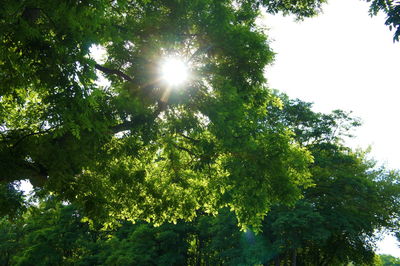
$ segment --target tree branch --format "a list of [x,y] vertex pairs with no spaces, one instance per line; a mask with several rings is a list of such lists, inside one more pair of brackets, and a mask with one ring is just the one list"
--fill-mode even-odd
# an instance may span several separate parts
[[[18,138],[12,146],[13,147],[15,148],[16,147],[24,140],[29,137],[37,135],[45,134],[50,132],[56,128],[50,128],[48,129],[36,132],[32,132],[22,136]],[[15,138],[5,135],[7,136],[1,135],[3,138],[7,138],[11,140],[7,141],[3,141],[5,142],[9,142],[13,140]],[[14,131],[15,130],[11,131],[9,131],[13,133]]]
[[132,82],[134,81],[133,78],[132,78],[126,74],[118,70],[112,69],[107,68],[98,64],[95,64],[95,68],[98,70],[103,72],[104,73],[111,75],[116,75],[126,80],[127,81]]
[[197,143],[200,141],[196,139],[195,139],[183,134],[182,132],[180,135],[185,138],[193,142]]
[[119,132],[127,130],[131,130],[134,127],[145,124],[146,123],[150,123],[154,122],[161,112],[167,109],[168,105],[166,102],[159,100],[157,109],[151,115],[147,116],[139,116],[130,121],[125,121],[122,123],[111,127],[111,132],[115,134]]
[[191,155],[196,157],[197,155],[193,152],[190,150],[186,148],[173,143],[171,144],[178,149],[186,152]]
[[2,176],[1,174],[0,178],[0,183],[6,183],[13,182],[18,180],[22,180],[29,179],[32,185],[36,187],[43,187],[48,179],[48,173],[46,168],[42,165],[38,163],[33,162],[29,162],[20,158],[11,157],[1,163],[8,166],[7,170],[3,168]]
[[193,59],[201,54],[207,53],[210,49],[214,47],[214,45],[212,44],[205,47],[201,47],[196,50],[187,61],[189,62],[193,60]]
[[111,127],[111,133],[116,134],[123,131],[129,130],[136,125],[135,121],[126,121],[122,123]]

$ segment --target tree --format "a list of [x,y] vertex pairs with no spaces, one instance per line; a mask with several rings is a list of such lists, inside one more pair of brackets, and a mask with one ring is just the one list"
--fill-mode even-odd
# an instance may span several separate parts
[[21,237],[21,231],[20,229],[21,223],[14,221],[13,223],[3,217],[0,221],[0,265],[5,266],[11,265],[13,255],[20,250],[20,245],[19,241]]
[[189,235],[190,246],[188,252],[188,260],[186,265],[258,265],[262,260],[262,255],[265,251],[265,247],[259,236],[255,236],[249,229],[245,232],[239,230],[237,226],[237,220],[234,214],[227,209],[225,209],[216,216],[204,215],[199,216],[194,222],[190,224],[192,229]]
[[371,15],[375,15],[380,11],[384,12],[387,16],[385,23],[385,25],[389,26],[389,29],[395,31],[394,34],[393,41],[399,41],[400,33],[400,3],[399,1],[387,0],[366,0],[366,1],[371,3],[370,8],[370,13]]
[[[101,222],[82,220],[82,211],[74,205],[58,202],[57,198],[49,197],[37,206],[31,206],[22,217],[15,217],[14,222],[5,219],[1,220],[0,262],[6,265],[10,264],[29,265],[28,263],[90,265],[265,265],[346,265],[350,263],[358,265],[380,265],[378,257],[374,253],[375,233],[380,230],[399,231],[399,174],[374,167],[373,161],[366,159],[365,152],[353,151],[344,145],[343,138],[350,135],[352,127],[359,125],[359,121],[340,111],[335,111],[330,114],[323,114],[312,111],[311,104],[281,96],[283,108],[268,108],[269,119],[292,129],[298,142],[312,152],[314,160],[310,167],[314,184],[302,191],[303,198],[290,206],[278,203],[274,204],[262,223],[261,233],[254,235],[250,229],[245,232],[238,230],[236,215],[226,207],[215,216],[198,211],[197,217],[190,222],[178,221],[176,225],[167,223],[157,227],[150,223],[140,222],[134,224],[125,220],[117,220],[119,227],[105,229]],[[266,120],[267,125],[276,125]]]
[[263,225],[263,234],[270,244],[272,250],[275,250],[275,259],[289,261],[294,265],[340,265],[353,262],[359,265],[363,264],[374,265],[374,244],[376,240],[375,232],[383,229],[397,231],[400,212],[399,200],[400,190],[398,173],[377,168],[374,162],[366,158],[366,152],[354,151],[344,145],[343,137],[348,136],[352,127],[359,125],[359,121],[340,111],[334,111],[330,114],[315,113],[311,109],[311,104],[296,100],[290,100],[283,94],[284,112],[271,112],[281,116],[280,120],[297,132],[296,138],[311,151],[314,161],[310,169],[315,186],[304,189],[304,197],[291,207],[279,205],[273,207],[267,216]]
[[379,257],[381,261],[383,266],[400,265],[400,259],[390,255],[381,254],[383,255],[380,255]]
[[[184,218],[192,220],[199,209],[208,213],[216,213],[220,207],[228,207],[235,211],[241,225],[257,225],[273,203],[293,203],[300,195],[301,187],[310,185],[307,166],[311,159],[310,154],[294,141],[292,134],[284,125],[275,122],[273,127],[265,122],[268,115],[265,107],[280,104],[265,86],[264,67],[274,59],[264,33],[256,26],[256,19],[262,6],[270,13],[292,13],[300,18],[317,14],[325,0],[269,1],[265,0],[217,1],[208,0],[192,1],[169,0],[161,1],[96,0],[92,1],[49,1],[36,0],[19,2],[2,0],[0,18],[0,89],[0,182],[6,186],[20,180],[29,180],[35,188],[43,194],[52,193],[82,206],[90,217],[110,222],[124,218],[135,220],[142,219],[158,223]],[[174,90],[159,80],[158,74],[159,60],[169,56],[183,57],[190,68],[193,77],[179,90]],[[106,48],[106,59],[104,63],[94,61],[89,49],[96,45]],[[95,83],[99,73],[104,74],[111,84],[106,86]]]
[[0,225],[2,240],[0,247],[0,265],[74,265],[81,260],[82,256],[89,253],[95,235],[94,231],[89,229],[89,224],[81,222],[81,216],[76,208],[71,205],[63,205],[53,198],[47,200],[40,203],[39,206],[31,206],[25,214],[17,220],[13,222],[3,219]]
[[23,213],[26,209],[25,202],[25,198],[22,192],[17,190],[16,187],[18,187],[17,184],[10,183],[6,184],[0,184],[0,217],[6,217],[6,215],[8,219],[13,219],[17,217]]
[[164,224],[159,227],[154,227],[153,225],[145,223],[133,224],[129,222],[124,222],[122,227],[112,233],[112,238],[108,240],[104,240],[96,264],[101,265],[185,265],[187,260],[187,252],[189,244],[186,240],[190,228],[187,224],[181,223],[175,224]]
[[[0,152],[1,183],[6,184],[27,179],[42,194],[52,193],[69,202],[74,202],[84,208],[88,216],[105,221],[127,218],[134,220],[142,219],[158,223],[184,218],[193,219],[199,209],[209,213],[216,213],[220,207],[229,206],[238,216],[240,224],[258,224],[273,202],[294,202],[300,194],[300,187],[309,185],[307,164],[311,161],[309,153],[295,143],[289,130],[284,127],[272,128],[265,124],[266,105],[277,104],[264,83],[264,67],[274,58],[265,36],[255,23],[260,3],[270,7],[272,12],[284,10],[303,16],[314,15],[320,4],[303,5],[306,1],[297,1],[291,5],[252,1],[126,1],[107,1],[103,0],[74,2],[37,0],[28,2],[2,1],[3,10],[0,17],[0,65],[1,69]],[[159,80],[157,72],[159,61],[166,56],[179,56],[188,62],[193,77],[179,90],[172,90]],[[102,64],[91,57],[90,48],[101,44],[107,51],[106,61]],[[101,72],[111,83],[108,87],[96,83],[96,77]]]
[[237,225],[237,221],[233,213],[226,209],[216,216],[202,214],[192,222],[179,222],[175,224],[165,223],[159,227],[143,222],[133,224],[127,221],[119,221],[120,226],[107,231],[95,225],[89,226],[88,222],[81,222],[79,218],[81,211],[74,206],[57,203],[55,198],[50,198],[36,207],[30,207],[27,213],[13,222],[4,219],[0,224],[1,237],[0,250],[0,265],[145,265],[253,265],[260,262],[260,256],[263,252],[262,241],[256,236],[241,232]]

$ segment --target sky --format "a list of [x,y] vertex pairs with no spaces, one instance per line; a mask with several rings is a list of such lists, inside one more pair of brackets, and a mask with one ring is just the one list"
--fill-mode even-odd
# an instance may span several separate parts
[[[363,123],[362,127],[355,131],[356,138],[350,140],[348,144],[355,148],[365,148],[372,146],[371,157],[375,158],[379,164],[383,164],[392,169],[400,169],[400,157],[397,153],[400,149],[399,133],[400,129],[399,117],[400,113],[400,43],[393,43],[393,34],[384,23],[386,15],[382,14],[371,18],[368,13],[368,3],[358,0],[330,0],[328,4],[323,7],[324,12],[317,17],[306,19],[301,22],[295,22],[293,17],[288,17],[265,15],[262,21],[263,26],[268,27],[268,34],[271,41],[270,45],[276,54],[274,64],[266,69],[266,76],[269,87],[286,93],[291,97],[314,103],[314,111],[329,112],[335,109],[340,109],[353,112],[354,116],[360,117]],[[378,252],[400,257],[400,250],[394,237],[387,236],[378,246]]]

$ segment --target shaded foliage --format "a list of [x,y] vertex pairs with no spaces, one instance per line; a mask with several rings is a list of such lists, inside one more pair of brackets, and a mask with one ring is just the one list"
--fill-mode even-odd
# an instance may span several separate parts
[[25,202],[25,198],[22,192],[16,189],[16,184],[11,183],[5,184],[0,184],[0,217],[4,217],[7,216],[12,219],[18,217],[26,209]]
[[370,13],[371,15],[375,15],[379,12],[381,11],[385,13],[387,17],[386,18],[385,25],[389,26],[389,30],[394,30],[394,34],[393,41],[399,41],[400,33],[400,2],[396,0],[364,0],[371,3],[370,8]]
[[272,209],[265,221],[263,233],[270,241],[276,251],[276,259],[296,260],[299,265],[335,265],[352,262],[357,264],[368,263],[373,264],[375,236],[376,231],[385,228],[398,231],[399,211],[399,200],[400,190],[398,173],[378,168],[372,160],[367,159],[365,152],[353,151],[344,145],[343,138],[351,137],[351,130],[360,125],[359,121],[342,111],[334,111],[330,114],[324,114],[313,112],[310,104],[297,100],[291,100],[283,95],[284,111],[274,113],[281,116],[281,120],[296,132],[296,137],[313,155],[314,161],[310,168],[315,185],[304,190],[304,198],[299,201],[292,207],[278,205]]
[[400,265],[400,258],[397,258],[393,256],[389,255],[387,255],[383,254],[379,256],[379,257],[381,261],[383,266],[389,266]]
[[[375,167],[374,162],[366,158],[366,153],[352,150],[344,145],[343,138],[350,135],[352,127],[360,125],[358,120],[339,110],[330,114],[315,113],[309,104],[280,95],[284,107],[269,110],[273,120],[293,129],[300,143],[311,151],[315,161],[309,166],[314,185],[302,190],[303,198],[290,205],[275,203],[263,221],[260,234],[254,234],[250,227],[245,231],[239,231],[236,214],[224,208],[215,216],[199,212],[191,222],[179,220],[176,224],[165,223],[157,227],[150,223],[140,222],[133,224],[129,221],[119,219],[117,228],[104,228],[101,223],[95,223],[81,216],[82,211],[72,205],[61,204],[54,198],[50,198],[36,207],[32,206],[24,216],[13,222],[3,219],[0,226],[3,233],[0,248],[0,261],[5,265],[174,265],[345,265],[351,263],[357,265],[379,265],[379,258],[373,253],[377,239],[376,232],[382,230],[399,232],[400,189],[398,173]],[[396,259],[381,256],[382,263],[395,263]]]

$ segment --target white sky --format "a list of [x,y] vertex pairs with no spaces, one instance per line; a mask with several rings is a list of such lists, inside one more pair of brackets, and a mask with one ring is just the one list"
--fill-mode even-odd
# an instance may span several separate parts
[[[293,17],[283,17],[266,15],[263,24],[269,28],[269,37],[273,40],[270,45],[277,54],[274,65],[266,70],[266,75],[270,87],[286,93],[293,98],[299,98],[305,101],[314,102],[315,111],[329,112],[335,109],[341,109],[354,112],[354,116],[362,118],[363,126],[355,132],[357,137],[351,140],[350,146],[367,148],[369,144],[373,147],[371,155],[381,164],[386,164],[389,168],[400,169],[400,158],[397,154],[400,149],[399,133],[400,127],[399,121],[400,109],[400,43],[393,43],[392,39],[393,33],[384,24],[385,18],[384,14],[371,18],[368,14],[368,3],[358,0],[331,0],[329,4],[324,7],[324,13],[301,22],[294,22]],[[400,250],[394,238],[388,237],[380,243],[378,252],[400,256]]]

